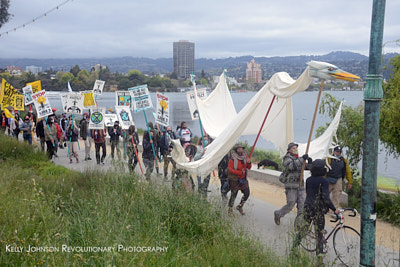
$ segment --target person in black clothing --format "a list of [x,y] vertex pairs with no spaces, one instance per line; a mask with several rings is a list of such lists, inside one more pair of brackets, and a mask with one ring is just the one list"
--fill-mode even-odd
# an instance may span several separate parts
[[229,152],[228,152],[219,163],[218,166],[218,176],[220,180],[221,184],[221,194],[222,200],[224,204],[227,204],[228,200],[227,194],[230,190],[229,186],[228,171],[228,164],[231,157],[231,153]]
[[128,131],[128,136],[126,141],[127,147],[128,165],[130,173],[133,173],[136,166],[138,162],[138,155],[135,153],[138,153],[138,149],[139,139],[137,131],[136,133],[136,128],[134,125],[130,125]]
[[155,135],[153,130],[150,130],[151,138],[151,140],[149,136],[148,131],[145,131],[145,134],[144,134],[142,143],[143,147],[142,157],[144,165],[146,166],[146,172],[145,174],[146,180],[150,181],[150,177],[152,172],[153,172],[154,166],[154,159],[155,161],[154,153],[152,147],[152,143],[154,147],[156,150],[156,145],[153,140],[154,140],[154,135]]
[[36,133],[38,140],[39,138],[41,150],[44,151],[45,139],[45,134],[44,130],[45,124],[44,117],[43,119],[42,117],[36,125]]
[[119,139],[121,135],[122,134],[121,129],[119,126],[119,121],[115,121],[113,127],[109,127],[108,132],[110,137],[111,147],[111,157],[113,161],[114,159],[114,153],[115,149],[117,150],[118,158],[120,161],[121,159],[121,152],[119,146]]
[[325,215],[329,209],[333,210],[337,215],[339,212],[333,204],[329,195],[329,182],[324,176],[327,172],[325,168],[325,161],[321,159],[317,159],[312,164],[311,173],[312,175],[306,181],[306,198],[303,211],[303,221],[297,226],[299,230],[295,238],[293,248],[297,247],[300,244],[301,240],[304,236],[306,230],[312,222],[314,223],[317,236],[317,248],[316,252],[317,256],[323,253],[323,232],[325,225]]
[[160,151],[164,161],[164,179],[167,180],[168,168],[170,162],[172,165],[172,174],[171,178],[172,180],[175,176],[176,170],[176,163],[172,158],[171,153],[173,149],[171,142],[172,139],[177,139],[175,134],[170,126],[168,126],[164,132],[163,131],[160,143]]

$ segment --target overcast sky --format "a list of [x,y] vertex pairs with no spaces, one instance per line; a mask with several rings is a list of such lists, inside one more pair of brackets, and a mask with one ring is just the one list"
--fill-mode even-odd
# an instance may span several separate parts
[[[200,0],[144,0],[140,1],[128,0],[73,0],[40,20],[14,32],[13,28],[31,20],[65,1],[63,0],[11,0],[9,12],[14,15],[0,30],[1,33],[11,29],[10,34],[0,37],[0,58],[73,58],[130,56],[155,58],[172,57],[172,42],[182,40],[188,40],[195,43],[195,58],[224,58],[244,55],[261,56],[280,56],[325,54],[334,51],[350,51],[368,55],[372,6],[372,0],[337,0],[333,1],[315,0]],[[384,42],[400,39],[400,0],[386,0]],[[400,47],[392,43],[387,45],[384,52],[400,52]]]

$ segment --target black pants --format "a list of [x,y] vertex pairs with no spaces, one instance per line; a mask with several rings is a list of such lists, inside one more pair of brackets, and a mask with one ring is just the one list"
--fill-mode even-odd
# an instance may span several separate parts
[[221,186],[221,190],[220,188],[221,194],[221,196],[224,203],[226,204],[228,200],[227,194],[230,190],[229,186],[229,182],[228,178],[227,178],[223,177],[225,178],[220,178]]
[[305,206],[303,210],[303,220],[302,224],[299,228],[298,232],[296,235],[294,243],[294,247],[296,247],[301,244],[300,243],[306,232],[312,222],[314,223],[315,232],[317,236],[317,245],[316,254],[318,255],[323,253],[323,249],[324,241],[323,231],[325,227],[325,212],[320,210],[318,210]]
[[[230,197],[228,206],[231,207],[233,207],[235,200],[237,196],[239,190],[233,189],[231,189],[231,195]],[[243,194],[241,201],[241,205],[242,204],[248,199],[250,195],[250,190],[248,186],[246,189],[240,190]]]
[[106,156],[106,143],[104,142],[102,143],[95,143],[95,149],[97,164],[100,164],[100,148],[102,148],[102,153],[101,162],[103,163]]
[[48,158],[51,159],[52,159],[52,157],[54,154],[54,146],[52,142],[50,141],[46,141],[47,149]]

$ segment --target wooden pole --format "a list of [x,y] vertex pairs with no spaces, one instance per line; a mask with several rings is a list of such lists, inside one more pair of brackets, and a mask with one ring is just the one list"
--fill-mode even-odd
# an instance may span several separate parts
[[[305,154],[308,154],[310,144],[312,136],[314,126],[317,113],[321,96],[322,90],[324,85],[325,79],[322,79],[321,82],[319,91],[317,101],[315,108],[312,122],[311,126],[308,140],[306,148]],[[304,159],[302,166],[301,175],[300,173],[299,187],[303,186],[302,185],[306,161]]]
[[131,140],[133,145],[134,151],[136,155],[138,162],[142,175],[144,174],[142,168],[139,158],[139,155],[137,151],[135,142],[134,141],[133,134]]

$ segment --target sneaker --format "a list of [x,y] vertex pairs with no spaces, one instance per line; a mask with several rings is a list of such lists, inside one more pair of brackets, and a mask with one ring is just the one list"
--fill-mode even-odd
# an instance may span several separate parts
[[274,213],[274,222],[277,224],[275,225],[280,225],[280,218],[276,211]]
[[245,215],[245,213],[242,206],[241,205],[237,205],[239,206],[236,206],[236,208],[239,212],[241,215]]
[[102,161],[101,164],[104,165],[106,164]]
[[88,160],[92,160],[89,156],[87,159]]

